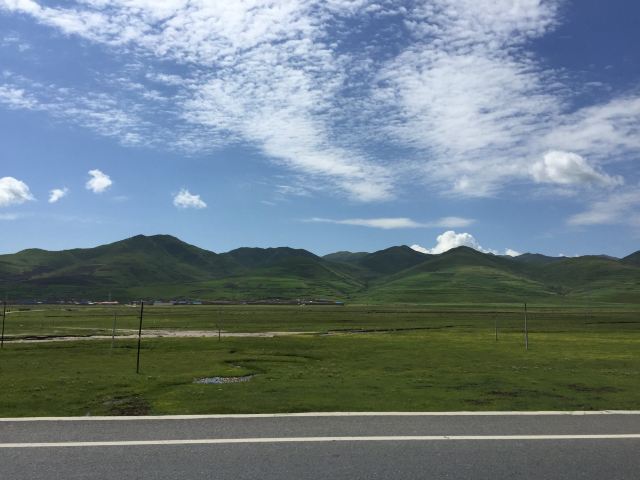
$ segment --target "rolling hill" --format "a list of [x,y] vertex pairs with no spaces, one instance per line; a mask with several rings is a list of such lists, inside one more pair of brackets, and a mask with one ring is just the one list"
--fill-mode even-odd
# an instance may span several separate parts
[[573,258],[548,257],[540,254],[526,254],[513,258],[482,253],[464,246],[438,255],[423,254],[405,246],[398,246],[371,253],[338,252],[321,257],[305,250],[289,248],[240,248],[224,253],[214,253],[186,243],[169,235],[138,236],[93,248],[52,251],[29,249],[14,254],[0,255],[0,289],[13,299],[63,300],[76,299],[103,300],[110,297],[123,301],[139,298],[194,298],[206,300],[236,300],[319,298],[378,303],[401,303],[562,301],[640,302],[640,251],[619,260],[604,256],[588,256]]

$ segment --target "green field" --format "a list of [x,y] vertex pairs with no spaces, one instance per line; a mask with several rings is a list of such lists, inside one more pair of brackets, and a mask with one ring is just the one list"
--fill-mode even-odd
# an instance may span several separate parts
[[[284,331],[324,333],[357,330],[385,330],[454,328],[458,330],[494,330],[496,321],[500,331],[521,331],[523,324],[524,313],[522,304],[434,304],[418,306],[406,305],[291,306],[230,305],[224,306],[144,306],[143,326],[145,330],[222,330],[230,332],[257,332]],[[80,336],[102,334],[111,334],[115,315],[118,335],[129,334],[139,326],[139,307],[123,306],[111,307],[91,306],[10,306],[4,333],[9,338],[22,338],[32,336]],[[529,327],[532,332],[559,331],[594,332],[615,330],[619,332],[640,330],[640,308],[636,305],[594,304],[528,304]]]
[[[6,323],[7,342],[0,354],[0,416],[332,411],[511,410],[640,409],[640,313],[636,306],[608,305],[575,306],[531,305],[528,310],[530,350],[525,352],[522,332],[523,314],[521,305],[449,305],[424,306],[271,307],[261,306],[235,306],[151,307],[145,312],[145,329],[203,330],[220,328],[230,332],[289,331],[309,332],[301,336],[265,338],[167,338],[142,340],[141,374],[135,375],[136,347],[135,340],[97,341],[17,343],[15,339],[38,335],[85,335],[110,332],[114,310],[97,307],[30,307],[30,311],[12,308]],[[118,307],[118,334],[137,327],[136,310],[130,307]],[[201,385],[192,382],[200,377],[256,375],[244,383]],[[498,326],[498,340],[494,339],[496,321]]]

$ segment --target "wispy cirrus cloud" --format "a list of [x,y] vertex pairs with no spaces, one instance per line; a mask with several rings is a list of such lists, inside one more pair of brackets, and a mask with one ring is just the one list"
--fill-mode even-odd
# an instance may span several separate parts
[[[308,176],[327,179],[335,187],[354,199],[368,201],[392,198],[391,174],[384,166],[373,163],[364,154],[333,139],[331,127],[323,116],[332,109],[331,99],[336,96],[342,83],[343,68],[337,55],[325,44],[323,24],[330,15],[350,15],[357,7],[358,2],[338,1],[329,4],[289,1],[275,3],[264,1],[240,2],[221,5],[194,5],[179,1],[164,5],[142,1],[86,1],[70,8],[48,7],[32,1],[2,3],[5,9],[30,15],[39,22],[58,29],[69,35],[77,35],[116,48],[132,48],[143,56],[169,58],[179,63],[189,63],[199,66],[198,74],[181,82],[174,106],[175,114],[196,130],[192,138],[184,137],[183,146],[199,148],[203,136],[216,143],[216,137],[222,137],[227,141],[245,141],[260,146],[266,156],[278,163]],[[178,85],[177,75],[155,75],[155,79]]]
[[[410,12],[409,26],[417,41],[380,70],[379,99],[388,102],[394,114],[387,127],[388,134],[402,145],[411,145],[430,159],[414,163],[415,170],[429,186],[443,193],[469,197],[496,195],[510,182],[528,180],[541,181],[529,167],[531,163],[542,162],[549,151],[564,151],[569,155],[581,155],[593,161],[589,174],[582,168],[582,177],[601,180],[595,183],[604,186],[619,182],[599,169],[599,165],[609,163],[612,152],[625,153],[640,150],[638,131],[640,112],[637,107],[640,97],[629,96],[577,109],[573,105],[571,82],[559,72],[548,69],[528,52],[529,41],[544,35],[558,24],[560,2],[531,0],[515,3],[508,0],[491,1],[432,0]],[[586,182],[567,182],[577,189]]]
[[317,217],[313,217],[304,221],[318,223],[329,223],[341,225],[361,226],[370,228],[389,229],[416,228],[452,228],[470,226],[475,220],[458,217],[444,217],[438,220],[429,222],[419,222],[405,217],[371,218],[333,219]]
[[[144,66],[111,77],[103,75],[92,93],[13,78],[0,87],[0,101],[12,108],[39,109],[118,139],[128,145],[166,146],[192,152],[243,142],[259,149],[265,158],[331,193],[338,192],[360,202],[394,199],[405,182],[443,194],[472,197],[497,195],[511,182],[556,183],[572,189],[619,186],[618,177],[605,171],[613,163],[629,161],[630,153],[640,152],[640,95],[628,94],[576,109],[569,77],[537,60],[530,50],[531,41],[548,34],[561,22],[560,0],[431,0],[405,2],[286,0],[279,2],[257,0],[220,3],[152,2],[145,0],[85,0],[50,6],[31,0],[0,0],[0,9],[9,14],[22,13],[48,28],[104,46],[107,53],[124,54]],[[547,159],[549,152],[564,152],[569,170]],[[380,32],[362,39],[357,33],[367,29]],[[384,153],[399,147],[402,155]]]
[[36,100],[28,95],[24,89],[15,87],[10,85],[0,85],[0,103],[2,103],[13,109],[26,109],[28,110],[37,108],[38,104]]
[[573,215],[568,219],[567,224],[574,226],[611,225],[627,225],[636,227],[640,227],[640,191],[636,185],[635,187],[612,193],[602,199],[595,201],[584,211]]

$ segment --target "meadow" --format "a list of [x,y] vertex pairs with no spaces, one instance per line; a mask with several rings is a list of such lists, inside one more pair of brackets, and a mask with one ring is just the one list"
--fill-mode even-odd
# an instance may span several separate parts
[[[295,331],[306,334],[285,337],[159,338],[142,340],[140,375],[135,373],[137,341],[127,339],[53,342],[21,343],[18,339],[50,336],[110,334],[115,312],[119,334],[129,333],[138,327],[138,309],[131,307],[30,306],[12,307],[5,324],[6,343],[0,354],[0,416],[222,413],[328,411],[556,410],[640,409],[640,312],[636,306],[614,305],[528,305],[529,351],[524,348],[522,304],[442,305],[344,306],[198,306],[146,307],[143,330],[218,330],[229,332]],[[248,382],[224,384],[195,384],[194,380],[205,377],[236,377],[254,375]]]

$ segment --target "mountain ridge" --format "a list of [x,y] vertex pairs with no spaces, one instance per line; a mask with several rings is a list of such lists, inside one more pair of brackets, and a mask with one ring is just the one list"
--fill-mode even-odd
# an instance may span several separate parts
[[175,298],[196,298],[214,300],[251,300],[265,298],[327,298],[354,301],[392,302],[459,301],[514,301],[527,297],[553,301],[569,298],[576,300],[588,298],[604,301],[640,302],[640,250],[620,259],[599,255],[576,257],[553,257],[528,253],[514,258],[483,253],[468,247],[457,247],[441,254],[426,254],[418,252],[405,245],[391,247],[374,252],[340,252],[319,256],[306,250],[287,247],[242,247],[219,254],[187,243],[173,236],[161,235],[139,235],[96,247],[51,251],[34,248],[0,256],[0,289],[16,298],[56,299],[113,297],[124,300],[142,297]]

